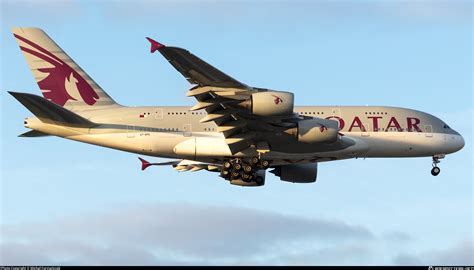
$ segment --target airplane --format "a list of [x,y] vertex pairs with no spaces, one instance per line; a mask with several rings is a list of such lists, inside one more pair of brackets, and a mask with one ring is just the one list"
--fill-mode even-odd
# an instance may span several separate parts
[[231,77],[184,49],[165,45],[147,37],[152,54],[158,52],[192,84],[186,95],[195,98],[197,102],[193,107],[175,106],[157,106],[131,107],[118,104],[69,57],[43,30],[36,28],[13,28],[12,31],[44,97],[28,93],[8,92],[35,116],[24,119],[24,126],[31,130],[19,136],[30,137],[54,136],[147,156],[172,159],[166,162],[151,163],[140,157],[142,171],[151,166],[171,166],[178,171],[194,171],[205,170],[216,173],[231,184],[242,186],[264,186],[267,169],[283,181],[298,183],[311,183],[317,180],[318,163],[338,160],[358,158],[383,158],[432,157],[431,175],[436,176],[441,172],[438,164],[442,158],[463,148],[464,140],[462,136],[437,117],[421,111],[403,108],[383,106],[294,106],[294,93],[249,86]]

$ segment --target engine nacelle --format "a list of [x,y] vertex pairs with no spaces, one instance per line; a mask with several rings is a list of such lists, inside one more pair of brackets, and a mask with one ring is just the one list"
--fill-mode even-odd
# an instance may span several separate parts
[[273,116],[290,115],[293,113],[294,105],[294,97],[293,93],[288,92],[274,91],[268,91],[264,92],[258,92],[251,95],[251,100],[244,105],[250,110],[252,114],[262,116]]
[[318,118],[313,118],[299,121],[296,128],[291,128],[285,132],[297,138],[299,142],[310,143],[331,143],[335,142],[338,138],[339,127],[337,121],[330,120]]
[[316,181],[317,177],[317,163],[309,163],[305,164],[299,164],[285,165],[279,166],[272,170],[271,172],[280,177],[280,180],[289,182],[298,183],[311,183]]

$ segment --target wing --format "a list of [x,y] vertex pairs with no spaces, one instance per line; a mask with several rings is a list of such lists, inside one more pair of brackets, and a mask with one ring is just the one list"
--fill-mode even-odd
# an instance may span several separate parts
[[158,51],[192,84],[196,85],[188,91],[187,96],[196,98],[197,104],[190,109],[191,111],[206,109],[207,115],[199,121],[204,122],[214,121],[218,127],[217,130],[223,134],[230,149],[233,154],[244,150],[252,146],[258,149],[268,150],[269,147],[265,140],[266,133],[274,134],[294,125],[293,120],[299,116],[292,111],[285,114],[276,116],[262,116],[256,115],[251,112],[252,103],[252,95],[262,92],[267,92],[270,90],[261,88],[251,87],[236,80],[222,72],[186,50],[181,48],[169,47],[157,42],[150,38],[146,38],[151,42],[151,53]]
[[203,86],[228,87],[247,87],[245,84],[241,83],[210,65],[185,49],[174,47],[169,47],[157,42],[152,39],[147,37],[151,44],[151,52],[153,53],[158,50],[170,63],[178,71],[192,84]]

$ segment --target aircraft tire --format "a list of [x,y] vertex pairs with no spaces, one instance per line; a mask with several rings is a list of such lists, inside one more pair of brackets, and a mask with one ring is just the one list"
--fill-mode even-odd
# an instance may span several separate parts
[[260,161],[258,157],[254,156],[256,157],[252,157],[251,160],[251,164],[256,165],[254,164],[258,164],[259,160]]
[[440,168],[436,166],[432,168],[431,173],[434,177],[435,176],[439,175],[440,171]]
[[258,185],[262,185],[264,180],[263,177],[259,176],[258,175],[255,179],[255,181]]
[[243,166],[239,163],[235,163],[233,167],[235,171],[236,170],[237,171],[241,169],[242,167]]

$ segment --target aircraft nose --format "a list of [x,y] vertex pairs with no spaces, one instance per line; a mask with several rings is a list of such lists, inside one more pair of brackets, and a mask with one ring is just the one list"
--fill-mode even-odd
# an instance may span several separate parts
[[460,134],[459,137],[459,150],[463,148],[465,146],[465,142],[462,136]]
[[453,136],[453,139],[451,143],[452,148],[453,152],[456,152],[460,150],[465,146],[465,142],[462,136],[458,133],[458,134]]

